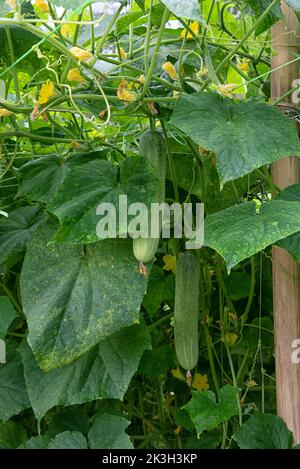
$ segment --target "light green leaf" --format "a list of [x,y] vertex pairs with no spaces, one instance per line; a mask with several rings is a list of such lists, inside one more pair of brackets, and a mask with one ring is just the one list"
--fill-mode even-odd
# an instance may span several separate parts
[[26,437],[26,432],[22,426],[18,425],[12,421],[8,421],[4,423],[0,423],[0,449],[13,449],[19,446],[25,441]]
[[42,221],[43,217],[39,212],[40,206],[36,205],[19,208],[9,213],[8,218],[2,217],[0,219],[0,264],[8,263],[12,264],[17,261],[20,256],[24,253],[27,243],[33,233]]
[[233,437],[241,449],[291,449],[292,445],[292,434],[288,429],[285,423],[278,416],[269,414],[255,413],[245,422],[237,433]]
[[192,392],[192,399],[184,406],[195,426],[198,436],[205,430],[213,429],[233,416],[238,414],[239,408],[238,410],[237,397],[238,389],[230,385],[225,385],[220,391],[219,401],[217,404],[215,394],[210,390],[202,391]]
[[132,449],[133,447],[129,437],[125,432],[125,430],[130,423],[125,419],[121,417],[114,415],[104,414],[96,418],[95,422],[88,435],[88,439],[89,445],[91,449]]
[[48,437],[44,436],[36,436],[38,437],[33,437],[28,440],[17,448],[18,449],[47,449],[48,445],[49,445],[51,440]]
[[55,437],[50,443],[47,447],[47,449],[87,449],[87,443],[85,438],[81,433],[77,432],[66,431],[64,432],[59,434],[55,436]]
[[9,358],[7,363],[0,366],[0,420],[4,421],[15,415],[17,415],[22,411],[30,407],[30,403],[28,397],[25,382],[22,362],[19,353],[13,352],[12,357],[10,353],[7,354]]
[[0,339],[5,339],[5,336],[8,329],[13,320],[16,316],[16,312],[13,306],[8,298],[3,296],[0,296]]
[[177,16],[188,19],[193,20],[203,21],[200,11],[198,0],[189,0],[188,2],[184,2],[181,0],[161,0],[162,3],[173,13]]
[[57,225],[44,224],[36,232],[28,247],[21,275],[21,293],[24,312],[27,318],[29,330],[28,341],[41,367],[47,371],[71,362],[102,340],[123,328],[139,322],[139,309],[146,289],[147,279],[139,273],[137,263],[132,253],[132,240],[124,239],[106,240],[84,247],[49,244]]
[[234,206],[224,210],[208,216],[205,221],[205,245],[210,247],[218,252],[226,260],[228,272],[233,267],[243,260],[266,248],[268,246],[299,231],[300,229],[300,202],[290,202],[283,200],[273,200],[262,205],[259,214],[256,213],[256,207],[253,201]]
[[72,431],[66,431],[58,434],[52,439],[46,436],[33,437],[18,447],[18,449],[87,449],[87,443],[85,438],[80,432]]
[[236,179],[251,172],[255,169],[289,155],[300,155],[300,148],[297,133],[292,122],[280,112],[270,106],[252,101],[235,101],[227,98],[223,98],[216,93],[208,92],[198,92],[190,95],[182,96],[176,103],[171,123],[189,136],[198,144],[216,154],[221,186],[228,181]]
[[122,399],[128,387],[130,380],[137,369],[144,350],[150,348],[150,339],[146,326],[137,325],[124,329],[105,340],[71,364],[45,373],[39,367],[28,345],[24,341],[20,348],[24,369],[25,378],[30,401],[34,412],[37,418],[41,419],[49,409],[57,405],[67,406],[104,398]]
[[127,205],[138,202],[148,205],[152,202],[158,183],[145,160],[139,157],[132,157],[121,161],[119,168],[107,160],[98,160],[92,161],[78,167],[74,167],[72,171],[67,174],[58,191],[49,206],[49,210],[58,217],[61,223],[61,227],[55,239],[59,241],[65,241],[73,243],[91,243],[99,240],[96,231],[97,222],[101,219],[96,213],[97,206],[101,203],[112,203],[116,210],[116,216],[117,234],[121,235],[127,233],[127,226],[120,226],[118,222],[119,206],[119,195],[127,195]]

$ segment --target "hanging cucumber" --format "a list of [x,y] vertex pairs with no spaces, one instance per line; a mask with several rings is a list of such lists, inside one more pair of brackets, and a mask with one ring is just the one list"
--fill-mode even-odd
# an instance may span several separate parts
[[200,272],[198,260],[190,251],[184,254],[180,254],[177,262],[176,269],[175,303],[174,312],[174,324],[175,348],[178,361],[181,366],[188,371],[192,370],[198,362],[199,350],[198,321],[199,314],[198,305]]
[[[139,154],[146,159],[159,181],[159,186],[153,198],[153,203],[161,203],[165,201],[165,187],[166,165],[165,143],[162,134],[154,130],[148,130],[141,137],[139,145]],[[133,240],[133,251],[136,258],[142,267],[141,270],[143,270],[143,264],[152,260],[157,250],[159,243],[159,238],[150,238],[152,237],[144,238],[140,237]],[[149,231],[152,229],[149,223]]]

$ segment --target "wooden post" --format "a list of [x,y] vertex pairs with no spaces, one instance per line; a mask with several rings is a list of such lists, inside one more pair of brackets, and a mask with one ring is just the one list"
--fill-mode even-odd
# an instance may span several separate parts
[[[300,443],[300,364],[292,363],[292,344],[295,339],[300,339],[300,267],[284,249],[273,247],[273,293],[275,340],[276,379],[277,413],[286,423],[288,427],[293,433],[295,443]],[[299,51],[296,44],[300,44],[300,33],[299,22],[294,13],[282,1],[282,8],[284,15],[284,20],[276,23],[272,30],[273,48],[279,53],[271,59],[273,69],[294,59]],[[272,171],[273,180],[278,187],[283,188],[299,182],[300,169],[299,158],[291,156],[273,164]],[[292,88],[293,80],[300,78],[298,60],[292,64],[272,73],[271,89],[273,101]],[[282,104],[294,107],[290,96]]]

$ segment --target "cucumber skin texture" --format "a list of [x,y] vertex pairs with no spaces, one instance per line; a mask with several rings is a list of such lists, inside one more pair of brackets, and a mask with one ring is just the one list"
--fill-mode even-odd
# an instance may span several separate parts
[[200,267],[197,259],[190,251],[184,254],[180,254],[177,262],[176,271],[175,301],[174,314],[174,325],[175,347],[177,358],[180,365],[188,371],[192,370],[197,364],[199,356],[199,334],[198,330],[199,312],[199,308],[198,304],[199,294]]
[[[139,145],[139,154],[147,160],[160,182],[160,184],[153,198],[153,203],[161,203],[165,201],[165,188],[166,166],[166,160],[165,145],[163,137],[158,131],[147,130],[141,137]],[[159,238],[138,238],[133,240],[133,251],[136,258],[139,262],[147,263],[151,261],[155,255],[159,244]]]

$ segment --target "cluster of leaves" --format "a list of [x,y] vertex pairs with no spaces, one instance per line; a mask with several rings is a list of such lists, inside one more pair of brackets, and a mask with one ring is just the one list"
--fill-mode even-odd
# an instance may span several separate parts
[[[6,362],[0,365],[0,448],[226,448],[291,448],[293,438],[283,422],[275,415],[270,258],[270,245],[280,244],[299,262],[300,204],[300,185],[295,185],[282,192],[272,183],[268,165],[288,155],[300,155],[299,139],[293,123],[269,103],[270,27],[283,16],[278,1],[239,0],[233,10],[226,2],[158,0],[123,2],[115,9],[115,2],[55,0],[9,0],[1,2],[0,37],[0,141],[1,145],[0,244],[0,339],[6,343]],[[158,181],[138,153],[139,136],[150,126],[164,133],[169,161],[166,184],[167,201],[205,202],[205,247],[198,252],[201,267],[200,324],[200,351],[198,369],[186,378],[175,358],[172,318],[177,254],[184,249],[184,240],[162,240],[155,261],[147,266],[148,275],[141,274],[122,225],[117,225],[117,239],[99,239],[96,231],[98,203],[107,202],[118,204],[119,195],[127,195],[128,203],[139,202],[150,205]],[[300,2],[289,0],[288,4],[298,13]]]

